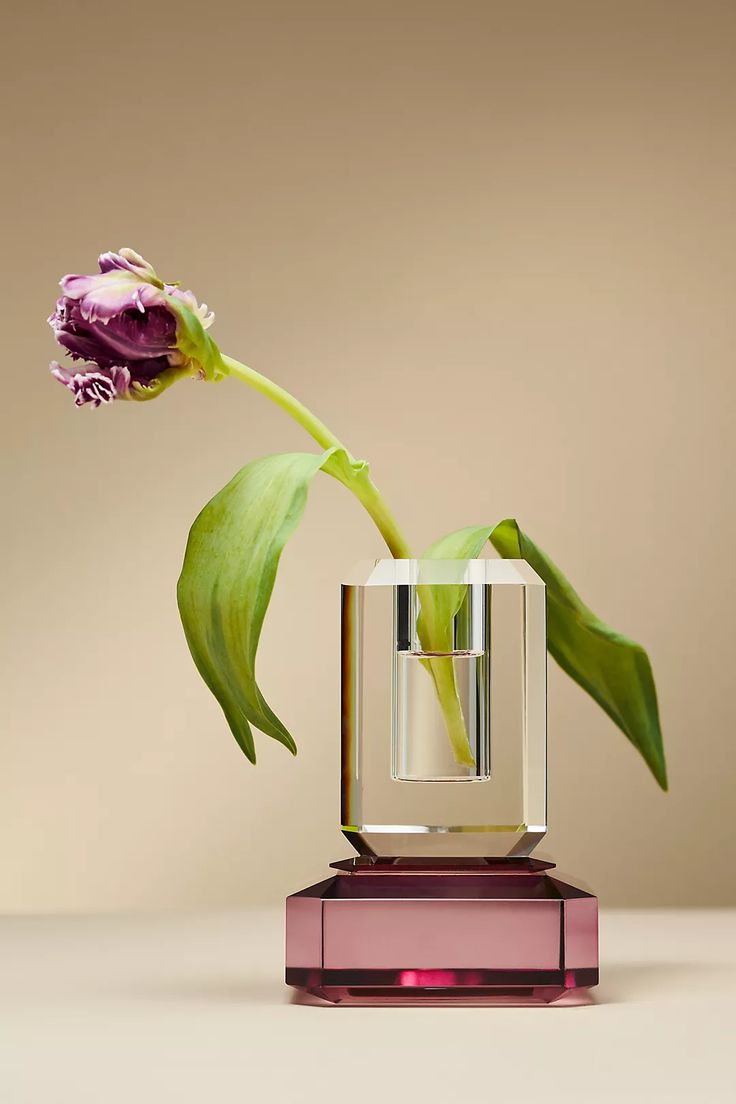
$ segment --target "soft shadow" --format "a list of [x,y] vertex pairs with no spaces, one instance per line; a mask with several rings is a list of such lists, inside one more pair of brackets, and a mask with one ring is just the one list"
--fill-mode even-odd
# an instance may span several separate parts
[[[736,993],[736,968],[690,962],[657,962],[653,963],[627,963],[602,965],[600,985],[592,990],[573,991],[551,1005],[522,1005],[511,1003],[496,1006],[479,1004],[427,1005],[418,1007],[474,1007],[490,1009],[518,1007],[558,1009],[612,1004],[656,1001],[675,995],[705,997]],[[185,1002],[243,1004],[274,1007],[287,1004],[328,1009],[365,1006],[332,1004],[304,992],[287,987],[280,977],[253,980],[235,975],[207,977],[148,979],[125,986],[125,995],[135,999],[168,1002]],[[371,1007],[407,1007],[399,1005],[374,1005]]]
[[299,990],[293,990],[289,1003],[296,1006],[317,1007],[327,1009],[371,1008],[395,1010],[424,1008],[449,1010],[474,1008],[492,1011],[504,1008],[521,1008],[540,1009],[582,1007],[598,1003],[594,991],[586,990],[572,991],[552,1004],[526,1004],[512,1000],[494,1005],[482,1002],[460,1001],[454,1003],[398,1004],[386,1004],[374,1003],[364,1004],[356,1003],[334,1004]]

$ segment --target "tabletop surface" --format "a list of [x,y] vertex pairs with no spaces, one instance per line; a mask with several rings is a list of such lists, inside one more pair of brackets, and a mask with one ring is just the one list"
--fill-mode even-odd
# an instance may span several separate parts
[[283,917],[280,909],[247,909],[225,913],[114,917],[6,918],[0,920],[0,1100],[5,1104],[87,1104],[148,1104],[256,1101],[444,1102],[629,1101],[729,1101],[734,1099],[733,1051],[736,1040],[732,1019],[736,986],[736,911],[607,911],[601,917],[601,982],[590,1005],[522,1008],[346,1008],[298,1004],[282,981]]

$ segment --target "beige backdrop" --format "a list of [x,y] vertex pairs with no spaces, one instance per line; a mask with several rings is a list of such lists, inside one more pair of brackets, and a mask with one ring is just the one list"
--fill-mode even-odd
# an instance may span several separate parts
[[338,582],[352,561],[381,553],[381,541],[358,506],[327,478],[316,482],[302,527],[285,554],[260,657],[262,685],[297,736],[299,758],[261,737],[257,769],[245,762],[189,658],[173,594],[189,524],[202,504],[249,458],[311,444],[278,410],[237,383],[181,385],[152,404],[78,411],[45,368],[55,349],[45,324],[62,272],[91,270],[100,251],[130,244],[212,305],[219,344],[303,396],[371,467],[418,548],[450,528],[515,516],[562,565],[596,612],[648,646],[658,678],[672,789],[663,796],[624,737],[552,664],[550,680],[551,824],[545,851],[595,885],[608,905],[735,902],[732,858],[734,809],[734,293],[736,289],[736,8],[728,2],[320,2],[128,4],[118,10],[69,1],[26,4],[5,27],[7,193],[3,205],[3,450],[6,463],[2,771],[0,779],[0,904],[14,911],[200,906],[276,898],[324,874],[325,864],[348,853],[338,830]]

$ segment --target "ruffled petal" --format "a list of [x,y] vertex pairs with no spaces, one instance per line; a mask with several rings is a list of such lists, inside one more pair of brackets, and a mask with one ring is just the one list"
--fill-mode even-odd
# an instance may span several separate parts
[[50,371],[52,375],[55,378],[65,386],[69,387],[75,373],[75,372],[59,363],[58,361],[52,361],[50,365]]
[[102,404],[111,402],[127,393],[130,386],[130,374],[127,368],[116,366],[108,370],[100,369],[95,365],[85,365],[83,369],[73,371],[53,361],[50,366],[51,374],[73,394],[76,406],[91,405],[96,408]]
[[204,329],[207,329],[213,322],[215,318],[214,312],[208,310],[207,304],[199,304],[194,294],[191,290],[184,290],[175,285],[170,285],[166,284],[164,289],[172,296],[185,304],[199,319]]
[[100,272],[105,273],[116,269],[129,271],[144,279],[158,281],[155,271],[149,263],[131,248],[121,248],[118,253],[108,252],[101,254],[98,260]]
[[78,302],[82,317],[89,322],[99,321],[103,324],[120,312],[133,308],[143,311],[148,307],[165,303],[166,297],[165,291],[143,281],[133,273],[125,270],[112,269],[107,272],[93,275],[66,275],[60,283],[65,296]]
[[122,396],[129,390],[131,382],[131,374],[127,367],[121,366],[113,366],[110,370],[110,375],[116,391],[116,396]]

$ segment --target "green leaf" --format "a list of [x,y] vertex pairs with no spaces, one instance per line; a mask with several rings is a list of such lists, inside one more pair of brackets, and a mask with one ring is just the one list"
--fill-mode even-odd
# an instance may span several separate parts
[[[464,600],[467,589],[466,585],[460,583],[437,585],[426,584],[418,588],[421,606],[421,610],[417,623],[417,630],[426,650],[452,651],[452,638],[453,620]],[[490,536],[490,530],[469,527],[449,534],[433,544],[424,552],[422,559],[464,560],[477,557]]]
[[257,760],[251,725],[297,752],[293,738],[265,700],[257,684],[255,670],[257,648],[283,548],[302,517],[311,480],[321,468],[333,474],[354,466],[342,449],[330,449],[321,455],[296,453],[269,456],[249,463],[204,507],[191,528],[177,590],[178,605],[190,651],[201,676],[219,702],[237,742],[250,761]]
[[[425,554],[425,558],[476,558],[488,539],[502,557],[526,559],[547,586],[547,645],[549,652],[566,673],[595,700],[640,752],[662,789],[667,790],[667,774],[654,679],[647,654],[641,646],[607,626],[582,601],[563,574],[520,528],[514,519],[506,519],[494,528],[471,527],[452,533],[433,544]],[[453,599],[457,604],[448,616],[453,617],[463,600],[461,590]]]

